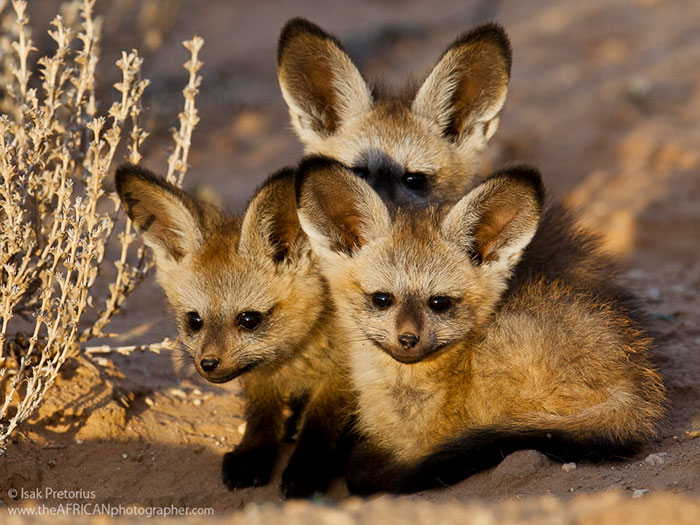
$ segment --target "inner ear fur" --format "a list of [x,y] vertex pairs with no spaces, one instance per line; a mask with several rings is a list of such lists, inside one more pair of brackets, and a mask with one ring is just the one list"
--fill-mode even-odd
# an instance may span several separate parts
[[244,250],[261,250],[276,262],[280,262],[294,255],[298,238],[302,234],[296,208],[294,180],[295,170],[291,168],[285,168],[272,175],[258,188],[247,209],[243,221],[239,247]]
[[500,263],[510,266],[516,262],[536,231],[544,200],[544,189],[540,174],[536,169],[526,166],[517,166],[495,173],[468,193],[450,211],[443,222],[443,234],[463,247],[477,264]]
[[[465,33],[449,46],[417,93],[412,108],[414,112],[425,115],[435,120],[445,135],[456,140],[460,140],[476,131],[484,134],[483,140],[488,140],[495,131],[495,125],[492,130],[487,124],[497,117],[505,101],[510,75],[512,56],[509,40],[503,28],[495,23],[487,23],[478,26]],[[478,123],[484,126],[484,130],[474,130]]]
[[298,170],[296,187],[297,203],[302,225],[309,236],[316,245],[335,252],[351,255],[371,240],[386,234],[390,227],[389,212],[379,196],[367,183],[353,174],[349,169],[333,159],[320,156],[311,156],[303,159]]
[[278,77],[283,96],[289,108],[292,123],[303,140],[309,140],[314,136],[325,137],[334,133],[345,119],[369,109],[371,105],[371,94],[368,86],[338,40],[325,32],[318,26],[302,18],[295,18],[287,22],[281,33],[278,46]]
[[196,250],[203,240],[200,222],[201,211],[196,201],[179,188],[159,177],[143,167],[131,164],[122,164],[115,173],[116,189],[127,214],[142,235],[146,244],[153,248],[158,258],[164,255],[176,261],[180,260],[183,256]]

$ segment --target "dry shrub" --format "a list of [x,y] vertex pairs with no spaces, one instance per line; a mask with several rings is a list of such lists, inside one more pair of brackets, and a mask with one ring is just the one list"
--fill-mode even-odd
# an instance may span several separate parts
[[[140,127],[141,97],[149,82],[140,76],[141,59],[135,51],[123,53],[117,64],[123,79],[113,86],[119,94],[105,115],[99,115],[95,98],[96,68],[99,57],[100,21],[93,16],[94,0],[71,2],[80,14],[72,25],[57,15],[48,34],[57,46],[53,54],[38,59],[33,73],[29,56],[35,51],[29,33],[25,1],[12,0],[12,10],[2,10],[2,27],[13,33],[0,39],[0,80],[5,88],[0,106],[0,302],[0,453],[4,453],[10,433],[37,409],[67,357],[90,358],[84,347],[91,339],[109,337],[103,330],[152,265],[150,256],[136,240],[130,221],[116,221],[120,202],[114,193],[107,193],[104,183],[114,164],[117,150],[125,147],[127,161],[139,163],[141,146],[148,134]],[[174,149],[168,160],[168,179],[180,185],[186,172],[191,135],[198,119],[194,102],[200,83],[198,53],[204,41],[198,37],[183,43],[192,56],[184,66],[190,77],[184,90],[185,106],[179,117],[179,128],[173,131]],[[116,275],[108,286],[95,286],[105,265],[115,265]],[[105,258],[107,242],[114,238],[122,246],[116,261]],[[134,264],[127,261],[130,251],[137,251]],[[106,296],[98,297],[97,289],[108,289]],[[8,3],[0,0],[0,9]]]

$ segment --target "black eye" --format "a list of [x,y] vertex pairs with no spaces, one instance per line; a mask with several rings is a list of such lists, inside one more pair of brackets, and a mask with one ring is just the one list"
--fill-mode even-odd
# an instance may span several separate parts
[[260,312],[252,311],[240,313],[237,319],[237,323],[239,326],[248,330],[253,330],[257,328],[261,322],[262,316]]
[[203,319],[198,313],[193,311],[186,314],[186,318],[188,326],[193,332],[199,331],[203,326]]
[[352,168],[352,170],[357,176],[363,179],[367,179],[369,175],[369,168],[360,166],[356,166]]
[[428,305],[433,311],[438,312],[443,312],[450,308],[452,304],[452,299],[448,297],[444,296],[433,296],[428,301]]
[[391,294],[380,292],[372,294],[372,301],[375,307],[379,309],[385,309],[391,306],[393,299]]
[[421,173],[416,173],[408,172],[404,175],[403,182],[406,187],[413,191],[420,191],[425,189],[427,185],[427,176]]

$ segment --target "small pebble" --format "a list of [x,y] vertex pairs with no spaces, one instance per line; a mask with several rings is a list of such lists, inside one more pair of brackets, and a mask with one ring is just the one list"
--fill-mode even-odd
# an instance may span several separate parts
[[200,406],[202,404],[202,400],[200,399],[194,399],[192,402],[194,406]]
[[81,445],[85,442],[81,439],[76,439],[76,444]]
[[646,77],[640,76],[633,79],[632,80],[627,87],[627,93],[630,98],[637,101],[641,101],[647,98],[651,94],[653,85],[650,79]]
[[695,439],[700,437],[700,430],[695,430],[691,431],[688,431],[687,434],[688,438],[691,439]]
[[668,458],[667,459],[668,454],[664,452],[654,453],[650,454],[645,458],[645,462],[650,465],[656,466],[665,464],[667,462]]
[[154,401],[150,397],[146,397],[144,400],[145,404],[149,406],[149,407],[153,407],[154,405]]
[[173,396],[181,398],[186,398],[187,396],[186,392],[180,389],[174,388],[170,388],[167,392]]
[[647,489],[637,489],[633,491],[632,498],[635,499],[641,498],[644,495],[650,490]]
[[202,391],[198,388],[196,388],[193,390],[193,394],[198,396],[202,395]]
[[124,460],[128,459],[128,454],[126,453],[122,453],[121,455],[122,459],[126,459]]
[[246,429],[246,422],[242,422],[238,427],[238,431],[240,434],[244,434]]
[[561,467],[563,471],[568,473],[569,472],[576,470],[577,466],[575,462],[569,462],[571,463],[566,463],[562,464],[562,467]]

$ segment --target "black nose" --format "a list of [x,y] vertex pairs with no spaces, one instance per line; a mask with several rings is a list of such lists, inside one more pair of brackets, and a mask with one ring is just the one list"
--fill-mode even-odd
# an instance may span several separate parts
[[404,333],[398,336],[399,343],[404,347],[409,349],[414,347],[419,343],[419,338],[417,335],[410,333]]
[[203,358],[200,362],[201,369],[205,372],[211,372],[215,370],[219,366],[220,362],[217,358]]

